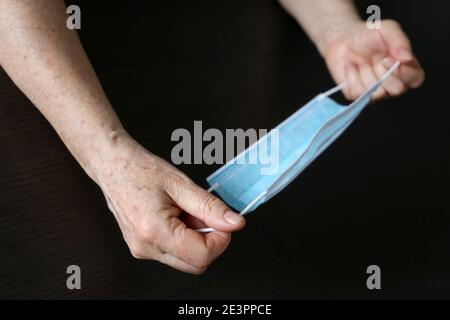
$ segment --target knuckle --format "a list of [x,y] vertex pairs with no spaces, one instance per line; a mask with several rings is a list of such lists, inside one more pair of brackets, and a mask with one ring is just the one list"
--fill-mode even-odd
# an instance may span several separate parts
[[180,174],[172,174],[169,179],[166,179],[166,190],[168,190],[170,194],[172,194],[178,196],[184,192],[185,192],[185,185],[190,182],[189,178]]
[[194,268],[195,267],[199,270],[203,270],[203,272],[207,269],[210,264],[210,260],[208,256],[209,255],[204,254],[204,255],[199,256],[196,260],[194,264]]
[[184,224],[180,221],[177,219],[172,219],[171,222],[172,220],[171,226],[168,228],[173,231],[170,233],[173,235],[173,239],[175,246],[178,250],[182,250],[182,249],[184,245],[183,241],[186,237],[185,236],[186,228]]
[[139,255],[139,254],[136,253],[132,251],[131,252],[132,257],[136,259],[137,260],[144,260],[144,257]]
[[176,189],[180,188],[183,184],[184,180],[178,175],[174,175],[169,178],[168,181],[172,187],[174,187]]
[[138,224],[136,228],[139,238],[143,240],[146,243],[151,243],[156,240],[158,229],[156,225],[152,220],[144,219]]
[[218,198],[213,195],[209,193],[205,196],[205,198],[203,204],[203,211],[206,214],[210,213],[213,209],[219,206],[220,206],[221,202]]
[[143,260],[147,258],[142,246],[141,246],[137,244],[130,244],[129,247],[130,252],[132,256],[136,259],[141,260]]
[[176,183],[175,184],[179,186],[183,186],[186,184],[191,183],[191,180],[185,175],[181,173],[176,173],[172,175],[172,181]]

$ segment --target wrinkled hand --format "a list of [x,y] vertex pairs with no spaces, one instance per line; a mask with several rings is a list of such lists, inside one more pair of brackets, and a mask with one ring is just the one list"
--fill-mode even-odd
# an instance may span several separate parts
[[426,75],[412,51],[410,42],[398,23],[390,20],[383,20],[381,29],[369,30],[365,22],[353,22],[335,35],[325,44],[321,50],[330,71],[336,83],[340,84],[347,81],[348,85],[344,90],[345,97],[353,101],[357,98],[383,75],[396,61],[400,61],[401,65],[392,76],[387,79],[377,92],[373,95],[373,99],[380,99],[389,96],[397,96],[402,94],[410,88],[418,88],[423,82]]
[[[241,229],[245,223],[244,218],[231,211],[223,202],[195,184],[186,176],[170,164],[147,151],[134,141],[130,139],[126,139],[114,154],[112,163],[107,165],[108,169],[99,177],[99,183],[105,195],[110,209],[116,218],[131,252],[134,257],[141,259],[154,259],[182,271],[195,274],[201,274],[214,259],[218,257],[227,247],[231,238],[230,232]],[[206,226],[219,230],[206,234],[197,233],[194,229]]]

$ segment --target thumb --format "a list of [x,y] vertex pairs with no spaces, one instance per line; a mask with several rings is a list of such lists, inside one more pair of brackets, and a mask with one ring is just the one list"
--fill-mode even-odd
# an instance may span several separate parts
[[219,231],[230,232],[239,230],[243,228],[245,224],[245,219],[240,215],[234,212],[222,201],[209,192],[203,189],[187,178],[183,177],[174,179],[170,179],[166,191],[176,204],[183,210],[202,221],[208,226],[213,228]]
[[414,56],[412,52],[411,45],[410,41],[407,36],[402,29],[399,23],[395,21],[391,20],[386,20],[382,22],[382,26],[380,31],[384,40],[387,44],[389,48],[389,53],[397,60],[403,63],[408,63],[414,60]]

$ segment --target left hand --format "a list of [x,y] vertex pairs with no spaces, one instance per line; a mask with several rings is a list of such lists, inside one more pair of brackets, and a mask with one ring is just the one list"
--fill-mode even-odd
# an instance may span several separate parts
[[392,76],[388,78],[373,96],[375,100],[390,96],[399,96],[411,88],[417,88],[422,84],[425,78],[425,74],[418,60],[412,52],[410,41],[397,22],[390,20],[383,20],[381,29],[369,30],[365,22],[354,22],[330,40],[323,48],[322,52],[331,73],[336,83],[340,84],[347,81],[348,85],[343,91],[347,99],[355,100],[384,74],[396,61],[400,61],[401,65]]

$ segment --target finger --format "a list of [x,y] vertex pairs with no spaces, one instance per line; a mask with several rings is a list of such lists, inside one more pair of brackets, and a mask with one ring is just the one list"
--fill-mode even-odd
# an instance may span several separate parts
[[[415,88],[421,86],[425,79],[425,72],[416,58],[412,62],[405,64],[401,64],[399,68],[395,73],[395,76],[408,87]],[[387,58],[382,61],[383,67],[387,70],[394,65],[396,61],[391,58]]]
[[[365,88],[366,91],[376,83],[378,82],[378,79],[375,73],[370,64],[364,64],[360,66],[359,65],[360,76]],[[381,86],[372,96],[372,100],[377,100],[385,96],[387,92]]]
[[422,84],[425,78],[425,74],[417,59],[414,55],[411,47],[411,43],[399,24],[394,21],[389,21],[389,20],[384,23],[384,29],[383,25],[381,31],[384,39],[388,43],[390,55],[396,60],[400,61],[402,64],[397,72],[398,77],[407,87],[416,88]]
[[187,273],[198,275],[202,274],[206,269],[201,269],[185,262],[167,253],[165,253],[160,256],[158,260],[162,263],[167,265],[177,270]]
[[207,268],[216,258],[221,255],[228,245],[230,241],[230,236],[228,235],[215,232],[206,235],[206,243],[210,253],[206,259],[206,260],[200,263],[197,259],[193,264],[187,263],[187,262],[168,253],[164,253],[160,256],[158,260],[178,270],[189,273],[193,274],[198,275],[202,274]]
[[411,47],[411,43],[399,24],[395,21],[390,20],[382,21],[382,26],[380,31],[384,40],[388,44],[390,54],[397,60],[403,63],[411,62],[414,58]]
[[201,188],[194,183],[185,178],[178,179],[171,179],[166,186],[166,190],[168,194],[179,207],[195,217],[203,221],[208,226],[220,231],[230,232],[239,230],[243,228],[245,224],[245,219],[240,215],[232,211],[226,204],[209,192]]
[[166,253],[157,248],[153,245],[144,243],[138,239],[133,239],[132,243],[133,243],[131,250],[134,257],[138,259],[145,260],[156,260],[180,271],[195,274],[200,274],[205,271],[205,269],[201,269],[183,261],[175,257],[168,253]]
[[230,243],[231,241],[231,234],[226,232],[214,231],[216,232],[212,232],[208,233],[204,236],[208,250],[209,250],[210,254],[211,261],[215,260],[218,257],[224,252]]
[[399,74],[399,78],[408,86],[412,88],[417,88],[421,86],[425,80],[425,72],[417,60],[415,58],[413,62],[409,64],[405,64],[400,66]]
[[[398,72],[396,72],[390,76],[383,82],[382,86],[390,96],[399,96],[407,90],[407,86],[397,77]],[[378,77],[382,77],[392,66],[396,61],[393,59],[385,59],[379,63],[375,64],[375,71]]]
[[345,70],[346,80],[348,84],[344,89],[344,95],[350,100],[354,100],[358,98],[365,90],[360,78],[359,73],[357,69],[354,65],[350,63],[345,66]]
[[189,228],[181,221],[176,217],[173,216],[166,219],[158,226],[155,236],[152,240],[155,245],[164,253],[168,253],[184,262],[193,266],[199,269],[204,269],[216,258],[224,251],[231,241],[231,234],[217,231],[206,234],[201,234]]
[[187,227],[195,230],[208,227],[204,222],[197,218],[187,213],[183,213],[179,218],[181,221],[185,223]]

